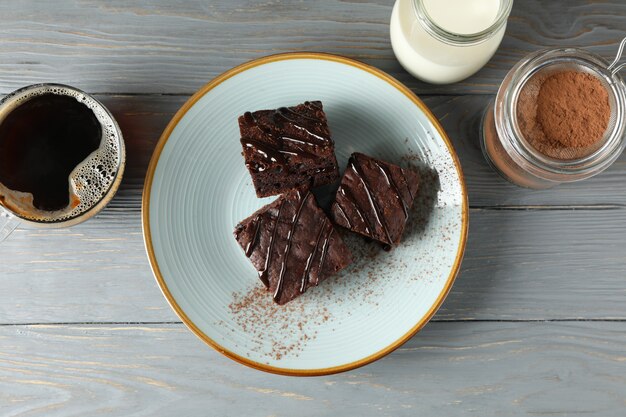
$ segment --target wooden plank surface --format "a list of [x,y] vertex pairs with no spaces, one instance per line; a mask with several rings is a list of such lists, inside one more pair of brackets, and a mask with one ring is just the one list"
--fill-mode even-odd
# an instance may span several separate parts
[[626,155],[622,154],[610,168],[593,178],[580,182],[560,185],[548,190],[531,190],[515,186],[502,179],[487,163],[480,148],[480,125],[483,114],[493,96],[485,95],[467,95],[463,96],[434,96],[424,97],[425,102],[439,119],[453,143],[461,162],[467,185],[471,207],[547,206],[596,206],[617,205],[622,206],[626,204],[626,189],[623,185],[626,178]]
[[387,71],[421,93],[494,93],[508,69],[522,57],[530,52],[549,46],[579,46],[611,58],[619,41],[623,36],[626,4],[623,0],[574,0],[566,1],[516,0],[502,45],[490,63],[475,76],[463,82],[447,86],[434,86],[419,82],[406,74],[394,58],[390,45],[388,26],[393,0],[323,0],[309,1],[269,0],[155,1],[128,1],[68,0],[54,2],[54,6],[42,1],[19,2],[0,2],[0,40],[0,92],[6,93],[28,83],[49,81],[66,82],[91,92],[140,93],[192,93],[208,80],[226,69],[251,59],[273,53],[304,50],[337,53],[361,60]]
[[[623,300],[626,287],[622,279],[626,256],[622,251],[626,238],[622,225],[626,223],[626,211],[622,206],[626,197],[626,190],[621,179],[626,177],[624,156],[608,172],[588,181],[539,192],[511,186],[492,172],[481,155],[475,134],[479,117],[488,96],[434,96],[426,100],[441,120],[454,142],[463,164],[472,206],[469,244],[461,275],[438,318],[449,319],[483,319],[626,318],[626,305]],[[120,190],[108,208],[93,220],[72,229],[40,231],[19,230],[4,244],[0,257],[4,270],[0,277],[0,323],[167,321],[176,320],[154,283],[144,251],[140,223],[141,193],[146,168],[153,148],[165,124],[185,100],[187,96],[98,96],[112,109],[124,132],[128,149],[128,167]]]
[[[503,210],[477,209],[471,211],[469,241],[460,276],[436,318],[440,320],[626,319],[626,283],[624,275],[626,236],[623,227],[626,222],[626,209],[588,210]],[[3,270],[0,276],[0,323],[115,322],[141,322],[177,320],[160,293],[150,271],[144,251],[138,212],[112,209],[87,223],[68,230],[49,231],[21,230],[4,243],[0,258]]]
[[[512,185],[504,180],[487,165],[480,148],[479,139],[481,117],[492,97],[487,95],[465,96],[424,96],[424,100],[438,118],[451,139],[460,158],[467,185],[471,207],[546,206],[589,206],[626,205],[626,189],[623,185],[626,175],[626,155],[622,155],[608,170],[593,178],[583,182],[561,185],[549,190],[530,190]],[[121,95],[109,96],[97,95],[99,99],[113,112],[123,131],[128,149],[128,162],[124,180],[119,193],[111,206],[121,210],[141,210],[141,192],[148,163],[157,140],[173,115],[189,97],[185,95],[179,96],[135,96]]]
[[[110,206],[98,217],[82,226],[60,231],[19,231],[4,244],[0,259],[5,266],[0,282],[5,290],[0,297],[0,323],[34,323],[92,321],[176,321],[155,285],[145,257],[140,226],[140,199],[146,167],[155,142],[172,114],[185,100],[186,96],[160,97],[105,96],[100,98],[112,109],[124,130],[128,147],[128,168],[120,191]],[[607,318],[626,317],[626,308],[623,302],[624,285],[621,280],[624,258],[620,252],[624,242],[623,233],[612,225],[624,223],[625,211],[616,208],[608,211],[472,211],[470,240],[461,276],[438,318],[450,319]],[[620,187],[619,172],[624,173],[621,161],[608,172],[590,181],[544,192],[533,192],[508,185],[487,168],[475,140],[469,139],[487,98],[483,96],[453,97],[428,97],[427,102],[442,120],[460,154],[467,178],[472,203],[475,207],[520,204],[621,204],[625,187]],[[590,265],[600,265],[600,278],[589,280]],[[590,236],[587,243],[579,236]],[[562,239],[567,243],[559,248]]]
[[626,381],[622,370],[625,362],[626,323],[486,323],[433,323],[400,349],[376,363],[349,373],[317,378],[294,378],[271,375],[246,368],[205,347],[181,325],[101,326],[25,326],[0,328],[0,339],[5,348],[0,353],[0,413],[4,416],[207,416],[342,416],[454,416],[501,417],[521,415],[540,416],[588,416],[621,417],[626,406]]
[[[72,229],[45,231],[19,230],[0,248],[0,416],[166,416],[177,415],[262,416],[321,415],[396,416],[431,415],[454,416],[623,416],[626,408],[626,310],[625,295],[626,157],[622,156],[607,172],[583,183],[565,185],[549,191],[529,191],[509,185],[488,168],[480,152],[478,137],[480,116],[508,69],[525,54],[547,46],[581,46],[611,59],[626,27],[626,3],[622,0],[578,0],[562,1],[516,0],[503,43],[491,62],[478,74],[463,82],[448,86],[429,86],[408,76],[397,63],[389,46],[388,23],[393,0],[219,0],[129,1],[67,0],[0,2],[0,94],[34,82],[65,82],[95,93],[113,111],[125,134],[129,162],[122,186],[112,203],[98,217]],[[143,248],[140,220],[141,194],[147,162],[164,126],[189,95],[214,76],[242,62],[268,54],[301,50],[331,52],[356,58],[389,72],[416,91],[439,117],[458,151],[467,180],[471,207],[470,236],[461,274],[435,321],[395,353],[370,366],[341,375],[308,379],[280,377],[250,370],[217,354],[187,331],[167,305],[153,279]]]

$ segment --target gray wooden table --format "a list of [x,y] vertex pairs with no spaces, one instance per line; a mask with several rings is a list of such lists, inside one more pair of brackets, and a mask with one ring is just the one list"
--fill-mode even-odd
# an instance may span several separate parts
[[[418,82],[402,70],[391,51],[387,28],[393,0],[246,1],[242,0],[168,1],[0,1],[0,94],[27,84],[50,81],[69,83],[97,95],[114,113],[124,132],[128,149],[128,166],[122,187],[110,206],[89,222],[71,229],[48,231],[19,230],[0,247],[0,416],[230,416],[405,415],[446,416],[575,415],[626,416],[626,154],[603,174],[583,183],[562,186],[549,191],[529,191],[506,184],[486,166],[478,145],[479,117],[507,70],[525,54],[547,46],[581,46],[610,58],[626,30],[625,0],[559,1],[516,0],[503,43],[493,60],[478,74],[456,85],[434,86]],[[140,199],[147,162],[164,126],[189,95],[220,72],[248,60],[272,53],[301,50],[330,52],[356,58],[391,73],[418,93],[441,120],[460,156],[468,185],[471,205],[469,243],[460,276],[441,310],[425,329],[396,352],[367,367],[334,376],[302,379],[269,375],[240,366],[213,351],[187,331],[167,305],[152,276],[143,247],[140,219]]]

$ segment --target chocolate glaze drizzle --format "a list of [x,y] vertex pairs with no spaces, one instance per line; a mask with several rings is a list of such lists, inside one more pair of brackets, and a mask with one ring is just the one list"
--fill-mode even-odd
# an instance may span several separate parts
[[379,169],[383,174],[385,178],[387,183],[394,191],[398,200],[399,200],[403,209],[405,215],[405,219],[408,219],[408,209],[407,205],[390,172],[387,167],[384,166],[375,161],[374,163]]
[[[309,120],[315,124],[319,124],[319,120],[315,118],[307,116],[306,114],[298,113],[287,107],[279,107],[274,113],[274,120],[277,120],[281,119],[289,123],[298,130],[302,131],[310,138],[316,139],[322,146],[326,145],[329,138],[325,136],[321,136],[316,134],[312,132],[304,126],[301,125],[296,118],[298,117]],[[304,105],[310,105],[310,102],[305,102]],[[313,144],[313,142],[307,142]]]
[[343,208],[339,202],[337,201],[335,202],[336,206],[341,214],[343,218],[347,224],[347,227],[351,229],[352,225]]
[[383,229],[390,243],[394,240],[391,238],[390,233],[386,224],[382,218],[383,216],[377,203],[375,200],[370,186],[363,173],[361,167],[357,158],[353,156],[350,158],[349,165],[350,169],[354,172],[361,182],[364,187],[367,196],[376,218],[377,222]]
[[316,174],[331,171],[335,171],[335,167],[333,166],[325,166],[327,167],[317,168],[312,172]]
[[[342,194],[345,199],[351,203],[354,209],[361,219],[365,225],[365,229],[366,233],[370,233],[370,227],[375,230],[375,226],[371,222],[368,217],[364,216],[363,212],[362,212],[359,204],[350,191],[345,189],[344,187],[340,186],[338,192]],[[338,199],[336,201],[337,205],[346,219],[345,212]],[[350,224],[349,219],[347,224]]]
[[[299,147],[291,147],[287,150],[283,149],[279,150],[280,153],[312,159],[319,157],[317,153],[308,151]],[[293,142],[297,144],[302,144],[311,147],[315,147],[316,145],[296,139],[284,136],[280,136],[283,141]]]
[[413,198],[414,200],[413,192],[412,194],[411,188],[409,184],[403,169],[400,169],[400,172],[403,178],[408,192],[412,202]]
[[296,227],[303,208],[310,195],[311,195],[309,190],[302,198],[301,193],[298,189],[297,194],[300,199],[300,203],[292,220],[291,227],[286,239],[287,243],[281,263],[281,268],[279,276],[274,295],[274,300],[278,301],[282,295],[284,279],[285,274],[287,270],[287,263],[289,256]]
[[280,204],[277,216],[274,224],[272,233],[269,240],[268,247],[264,268],[259,271],[259,277],[265,286],[269,288],[268,271],[275,241],[277,231],[279,222],[284,204],[284,200],[282,200]]
[[327,220],[328,219],[324,218],[322,224],[318,233],[315,246],[313,251],[309,255],[306,262],[304,271],[301,280],[300,293],[304,293],[310,281],[309,276],[310,270],[312,263],[312,261],[316,253],[317,253],[321,238],[325,228]]
[[273,162],[282,163],[286,162],[282,152],[274,147],[269,143],[263,142],[248,138],[244,139],[246,140],[242,140],[243,144],[248,148],[252,148],[256,153],[260,154],[263,158]]
[[327,236],[326,237],[322,246],[322,252],[318,268],[320,268],[318,270],[321,274],[322,267],[323,267],[326,256],[328,249],[330,238],[334,231],[334,228],[331,228]]
[[255,231],[253,237],[247,244],[245,250],[245,255],[249,258],[254,251],[255,248],[257,243],[261,224],[261,219],[260,215],[257,215],[253,220],[256,226],[255,227]]
[[[256,140],[249,138],[242,138],[241,141],[246,148],[250,148],[268,161],[282,165],[287,163],[286,155],[313,159],[319,157],[318,148],[327,148],[330,144],[330,137],[314,133],[300,121],[305,118],[315,124],[320,124],[320,120],[309,116],[305,114],[294,111],[293,108],[281,107],[273,112],[272,116],[275,122],[280,123],[287,123],[304,134],[298,138],[293,138],[283,135],[277,138],[270,129],[261,125],[253,113],[247,112],[243,115],[245,123],[249,126],[259,129],[263,135],[268,137],[272,140],[268,142]],[[256,166],[249,164],[248,167],[260,171],[267,169],[260,164]],[[319,109],[321,107],[312,102],[304,102],[306,106]],[[289,142],[294,145],[284,148],[285,142]],[[310,149],[303,149],[305,147]]]

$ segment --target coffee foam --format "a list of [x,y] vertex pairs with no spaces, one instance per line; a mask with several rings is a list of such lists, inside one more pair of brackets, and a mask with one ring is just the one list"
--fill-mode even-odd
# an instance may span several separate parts
[[84,93],[65,86],[53,85],[42,85],[31,89],[19,90],[6,97],[0,111],[0,123],[14,109],[35,97],[46,94],[54,94],[72,97],[89,108],[94,114],[101,126],[102,134],[99,148],[93,152],[84,160],[76,166],[69,176],[69,188],[70,202],[68,206],[62,209],[54,211],[44,211],[34,207],[32,194],[9,189],[0,182],[0,203],[19,216],[28,220],[47,223],[64,221],[80,216],[99,203],[107,194],[114,182],[123,163],[123,140],[117,124],[102,104]]

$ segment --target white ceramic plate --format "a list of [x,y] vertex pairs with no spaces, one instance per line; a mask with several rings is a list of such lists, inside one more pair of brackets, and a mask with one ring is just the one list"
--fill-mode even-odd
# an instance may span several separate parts
[[[448,138],[430,111],[411,91],[383,72],[347,58],[325,54],[295,53],[267,57],[236,67],[207,84],[184,105],[169,124],[158,143],[148,171],[143,198],[143,222],[145,242],[151,265],[164,295],[185,324],[205,342],[235,360],[264,371],[295,375],[320,375],[352,369],[382,357],[409,339],[432,317],[450,289],[458,271],[465,246],[468,223],[467,198],[459,163]],[[389,253],[346,232],[345,241],[352,247],[355,264],[283,307],[274,305],[269,294],[263,292],[258,275],[231,234],[237,223],[274,198],[257,199],[241,154],[237,117],[246,111],[294,105],[307,100],[322,100],[327,115],[342,172],[351,153],[357,151],[406,166],[413,164],[428,173],[401,245]],[[317,193],[323,203],[334,188],[328,186]]]

